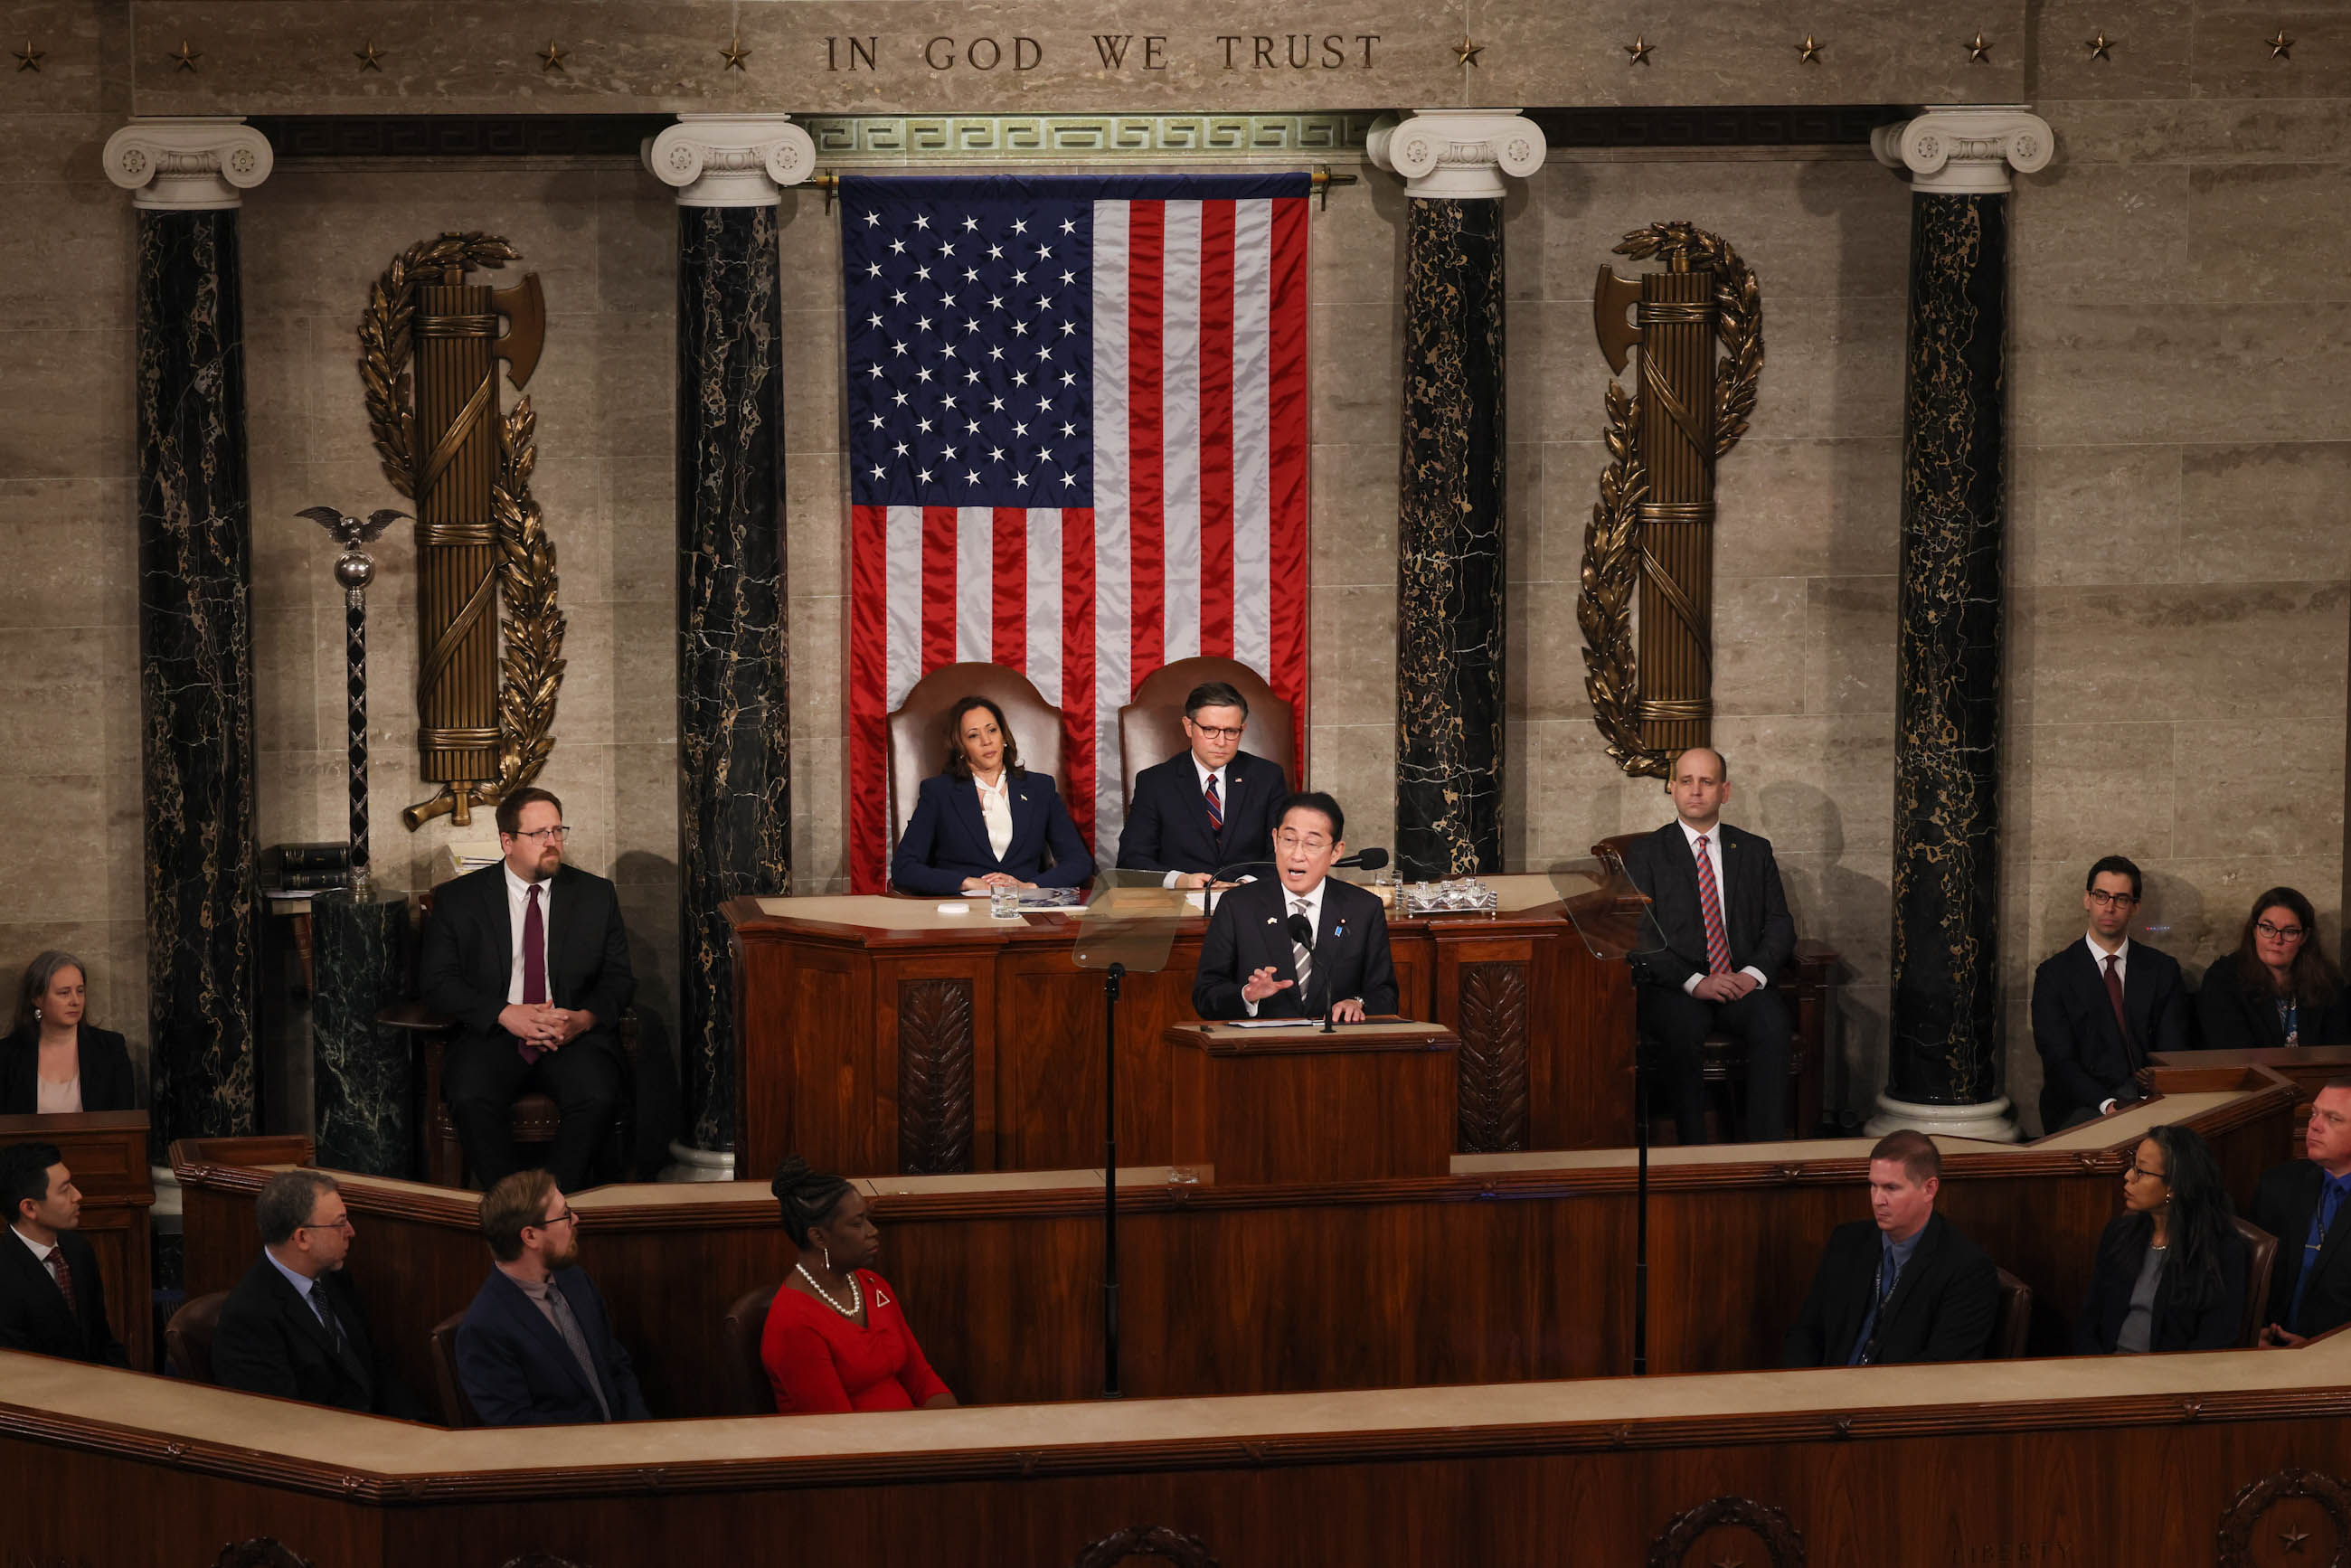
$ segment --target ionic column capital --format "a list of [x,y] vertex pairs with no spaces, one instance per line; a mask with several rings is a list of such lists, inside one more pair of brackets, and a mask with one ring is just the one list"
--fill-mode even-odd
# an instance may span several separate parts
[[815,148],[809,132],[778,115],[681,114],[676,124],[643,143],[644,166],[657,178],[676,189],[679,205],[726,207],[775,205],[780,202],[780,188],[802,183],[815,171]]
[[1911,120],[1876,128],[1871,137],[1876,159],[1890,168],[1909,170],[1914,190],[1937,194],[2006,193],[2013,187],[2010,171],[2033,174],[2047,165],[2053,152],[2053,134],[2048,123],[2022,105],[1933,106]]
[[1411,196],[1467,200],[1500,200],[1509,193],[1502,175],[1524,179],[1541,167],[1548,149],[1541,129],[1513,109],[1441,109],[1383,115],[1368,134],[1368,154],[1376,167],[1403,177]]
[[107,176],[118,186],[132,192],[133,206],[143,209],[182,211],[234,209],[241,205],[241,192],[261,184],[274,168],[274,153],[266,137],[238,117],[157,117],[135,119],[110,136],[102,153]]

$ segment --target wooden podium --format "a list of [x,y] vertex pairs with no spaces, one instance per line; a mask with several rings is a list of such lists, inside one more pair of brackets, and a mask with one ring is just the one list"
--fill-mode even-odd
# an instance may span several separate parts
[[1379,1020],[1338,1027],[1326,1034],[1316,1023],[1267,1030],[1231,1023],[1202,1023],[1170,1029],[1164,1037],[1173,1051],[1173,1143],[1176,1166],[1213,1166],[1217,1185],[1324,1183],[1448,1176],[1455,1143],[1458,1037],[1436,1025],[1405,1020]]
[[142,1111],[0,1116],[0,1146],[43,1142],[56,1145],[83,1197],[79,1232],[91,1245],[105,1281],[109,1322],[138,1371],[153,1369],[152,1250],[150,1211],[155,1199],[147,1154],[149,1116]]

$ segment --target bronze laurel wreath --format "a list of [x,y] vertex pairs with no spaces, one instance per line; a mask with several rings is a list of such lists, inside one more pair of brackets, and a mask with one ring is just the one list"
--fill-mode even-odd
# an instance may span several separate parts
[[[1639,674],[1632,627],[1633,606],[1640,580],[1639,506],[1648,485],[1635,440],[1636,399],[1612,378],[1606,395],[1604,440],[1612,459],[1600,478],[1600,496],[1586,532],[1577,614],[1584,643],[1587,695],[1609,755],[1627,775],[1663,778],[1669,769],[1667,755],[1642,745],[1639,723]],[[1715,456],[1727,455],[1744,434],[1754,406],[1764,357],[1760,288],[1754,275],[1728,241],[1677,220],[1631,232],[1614,248],[1614,253],[1636,259],[1687,260],[1693,270],[1710,270],[1717,278],[1718,338],[1727,352],[1717,364]]]
[[[528,485],[535,465],[535,411],[527,392],[499,422],[499,465],[492,493],[497,532],[503,642],[499,696],[500,777],[473,802],[489,806],[537,778],[554,745],[551,730],[565,660],[560,655],[567,624],[559,608],[556,551]],[[452,266],[496,269],[521,256],[505,238],[467,231],[418,243],[392,260],[373,286],[359,328],[360,373],[372,439],[387,479],[402,496],[414,499],[411,337],[417,282]],[[446,797],[402,811],[412,831],[450,806]]]

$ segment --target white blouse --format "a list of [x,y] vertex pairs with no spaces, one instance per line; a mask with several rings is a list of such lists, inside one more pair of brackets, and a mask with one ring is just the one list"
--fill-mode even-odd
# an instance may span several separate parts
[[1008,773],[1000,773],[996,783],[991,786],[973,776],[992,852],[1000,863],[1012,841],[1013,830],[1009,803]]
[[37,1113],[42,1114],[79,1113],[83,1108],[78,1072],[70,1080],[58,1082],[37,1075]]

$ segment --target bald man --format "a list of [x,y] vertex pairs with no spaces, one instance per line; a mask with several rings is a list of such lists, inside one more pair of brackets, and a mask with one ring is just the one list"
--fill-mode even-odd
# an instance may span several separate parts
[[1721,1031],[1742,1039],[1748,1050],[1746,1135],[1756,1142],[1786,1138],[1791,1027],[1788,1009],[1769,983],[1792,955],[1795,934],[1769,841],[1722,823],[1719,815],[1731,796],[1726,759],[1710,748],[1694,747],[1677,756],[1667,785],[1677,820],[1633,843],[1625,861],[1629,876],[1650,901],[1665,946],[1633,956],[1641,1033],[1659,1051],[1665,1091],[1684,1145],[1706,1141],[1702,1047],[1709,1032]]

